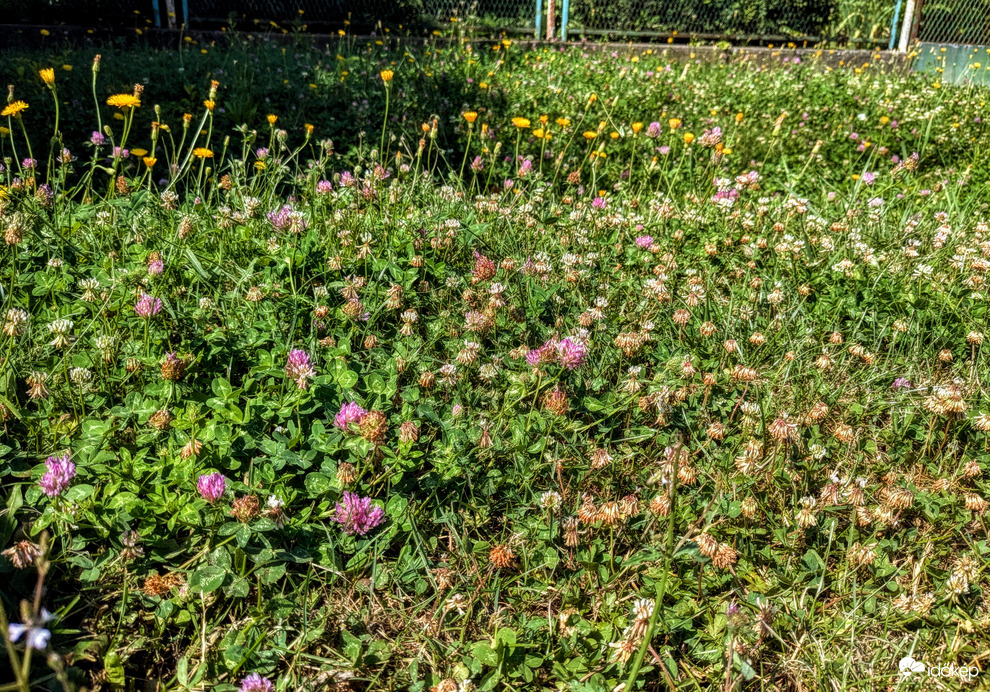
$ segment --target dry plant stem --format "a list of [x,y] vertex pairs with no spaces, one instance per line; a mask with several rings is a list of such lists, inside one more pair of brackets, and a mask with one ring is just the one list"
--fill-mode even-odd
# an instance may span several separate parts
[[645,635],[638,650],[624,688],[626,692],[632,692],[646,653],[650,645],[655,630],[657,618],[665,595],[674,548],[674,528],[676,513],[676,492],[679,461],[682,444],[678,443],[674,448],[673,456],[674,462],[671,476],[669,496],[670,500],[665,554],[661,581],[655,592],[654,599],[654,604]]

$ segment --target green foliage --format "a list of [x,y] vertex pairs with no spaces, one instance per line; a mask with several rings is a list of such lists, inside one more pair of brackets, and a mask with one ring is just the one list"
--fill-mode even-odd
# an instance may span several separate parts
[[[279,689],[468,689],[611,690],[625,681],[636,689],[769,689],[909,684],[897,669],[901,657],[966,666],[979,658],[986,625],[987,366],[988,163],[977,155],[987,135],[977,109],[988,92],[860,66],[833,71],[815,53],[767,68],[742,55],[720,64],[680,63],[653,50],[620,53],[455,44],[412,50],[391,42],[300,52],[293,71],[281,46],[239,37],[228,47],[106,57],[93,89],[88,56],[20,56],[11,80],[29,108],[4,118],[1,176],[0,531],[3,617],[53,636],[29,657],[22,636],[12,648],[17,689],[160,683],[169,689],[235,691],[249,673],[269,677]],[[137,108],[110,107],[108,94],[130,94],[138,65],[150,71]],[[49,92],[34,71],[64,61]],[[84,144],[100,121],[111,126],[105,142]]]

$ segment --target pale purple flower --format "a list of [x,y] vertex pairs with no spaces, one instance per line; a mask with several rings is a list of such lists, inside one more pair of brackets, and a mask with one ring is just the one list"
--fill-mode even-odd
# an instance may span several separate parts
[[126,159],[129,158],[130,153],[128,149],[123,149],[119,146],[115,146],[113,152],[113,157],[116,158]]
[[46,464],[47,470],[38,483],[47,497],[55,497],[62,493],[68,486],[77,473],[74,463],[70,460],[70,456],[67,454],[61,457],[48,457]]
[[260,160],[264,160],[269,155],[269,151],[266,147],[262,147],[257,149],[255,153],[256,157]]
[[162,308],[162,301],[148,294],[142,294],[142,296],[135,305],[135,310],[140,317],[148,319],[158,314]]
[[306,389],[307,385],[307,381],[315,375],[315,370],[310,361],[310,356],[304,351],[299,349],[295,349],[290,351],[285,369],[287,376],[295,382],[299,389]]
[[274,685],[269,679],[258,674],[254,673],[249,675],[242,679],[239,692],[274,692]]
[[224,475],[218,472],[200,476],[197,483],[197,489],[202,498],[211,503],[222,497],[226,489],[226,484],[227,480]]
[[164,265],[163,261],[159,259],[151,262],[148,267],[149,274],[154,275],[161,275],[164,270]]
[[649,124],[646,131],[646,135],[651,138],[659,137],[662,132],[661,126],[659,122],[654,121]]
[[911,389],[912,384],[907,378],[901,377],[900,378],[896,378],[892,384],[892,388],[895,392],[901,389]]
[[27,158],[22,161],[23,168],[28,169],[34,169],[37,165],[37,160],[32,158]]
[[341,498],[341,502],[336,503],[336,513],[333,519],[341,525],[343,532],[350,535],[364,535],[384,521],[385,515],[384,511],[381,507],[371,504],[371,498],[367,497],[363,498],[356,494],[345,491]]
[[557,353],[559,361],[563,365],[569,370],[574,370],[585,363],[587,356],[587,350],[584,344],[574,341],[569,338],[565,338],[557,344]]
[[332,185],[331,181],[327,180],[320,180],[317,184],[317,192],[324,194],[329,193],[332,189]]
[[352,423],[359,426],[369,412],[355,402],[343,403],[340,410],[334,419],[334,426],[343,430],[347,430]]
[[659,153],[663,156],[667,156],[670,152],[670,147],[666,145],[659,147]]
[[464,413],[464,409],[463,405],[459,403],[455,403],[452,408],[452,417],[457,418],[461,417]]
[[47,623],[51,618],[51,614],[45,609],[41,609],[39,617],[25,624],[17,623],[9,623],[7,635],[11,643],[16,643],[25,636],[25,644],[28,648],[41,651],[46,649],[51,637],[51,631],[41,626]]
[[278,231],[284,231],[288,229],[292,221],[292,214],[293,210],[289,205],[284,205],[281,209],[270,212],[266,215],[269,221]]
[[97,131],[93,131],[89,142],[95,146],[102,146],[105,142],[105,136],[101,133]]
[[872,185],[875,180],[875,175],[871,172],[864,172],[862,176],[862,180],[865,185]]
[[541,360],[542,356],[541,349],[532,349],[527,352],[525,357],[527,364],[533,367],[538,366]]
[[484,167],[484,163],[482,158],[480,155],[475,157],[470,165],[471,170],[476,173],[483,171]]
[[636,238],[635,243],[639,248],[644,249],[649,249],[653,245],[654,239],[649,235],[644,235]]
[[355,186],[357,182],[355,178],[351,172],[344,170],[340,175],[340,185],[347,187],[351,187]]
[[595,197],[592,202],[592,207],[599,209],[605,208],[607,205],[607,200],[601,197]]

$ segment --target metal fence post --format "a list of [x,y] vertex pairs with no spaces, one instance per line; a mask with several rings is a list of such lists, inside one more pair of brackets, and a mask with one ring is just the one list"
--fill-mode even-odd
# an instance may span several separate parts
[[905,10],[904,21],[901,30],[898,50],[903,53],[907,51],[908,45],[911,38],[916,3],[917,5],[919,0],[908,0]]
[[568,26],[569,8],[570,0],[562,0],[561,21],[561,38],[564,43],[568,40]]
[[186,29],[190,29],[190,21],[188,5],[188,0],[182,0],[183,16],[183,22],[185,25]]
[[542,22],[542,0],[536,0],[535,28],[534,35],[535,39],[539,41],[541,32]]
[[154,19],[154,23],[156,28],[160,28],[161,24],[160,11],[159,4],[159,0],[152,0],[152,10]]

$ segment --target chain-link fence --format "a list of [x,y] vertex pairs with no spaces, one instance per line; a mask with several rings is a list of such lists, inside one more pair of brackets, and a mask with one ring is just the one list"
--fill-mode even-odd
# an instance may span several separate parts
[[95,24],[122,29],[151,25],[211,29],[227,26],[250,30],[275,23],[279,28],[365,35],[386,28],[401,34],[424,35],[451,26],[485,37],[508,32],[538,37],[662,41],[677,43],[692,41],[864,48],[894,48],[894,39],[906,37],[902,50],[908,43],[990,45],[990,0],[50,0],[46,3],[26,3],[21,0],[0,0],[7,23],[46,24],[54,6],[61,21],[70,24]]
[[867,47],[886,44],[890,35],[895,0],[361,0],[189,0],[175,0],[187,5],[191,26],[229,22],[241,26],[266,22],[306,24],[310,28],[339,27],[347,21],[354,31],[361,27],[402,24],[430,29],[449,24],[452,19],[487,33],[503,31],[530,33],[541,38],[545,36],[627,39],[713,40],[844,45]]
[[921,2],[917,30],[917,39],[925,43],[979,45],[990,45],[990,0],[937,0]]

